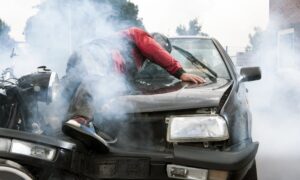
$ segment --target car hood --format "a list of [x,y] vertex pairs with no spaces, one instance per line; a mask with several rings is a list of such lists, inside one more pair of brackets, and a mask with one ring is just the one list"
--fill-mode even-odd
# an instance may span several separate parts
[[176,110],[197,108],[208,107],[213,107],[218,106],[221,99],[225,91],[229,88],[233,81],[218,78],[216,82],[211,82],[204,84],[199,85],[184,83],[180,82],[170,86],[162,88],[149,91],[143,91],[138,94],[122,96],[117,98],[113,99],[105,104],[101,109],[102,113],[107,112],[114,111],[130,113],[146,112],[167,111]]

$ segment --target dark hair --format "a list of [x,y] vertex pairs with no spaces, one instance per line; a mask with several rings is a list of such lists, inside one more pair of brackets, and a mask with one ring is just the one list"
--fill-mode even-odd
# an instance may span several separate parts
[[167,36],[164,35],[160,33],[158,33],[154,32],[156,33],[151,33],[151,35],[153,38],[154,39],[167,51],[170,53],[172,50],[172,46]]

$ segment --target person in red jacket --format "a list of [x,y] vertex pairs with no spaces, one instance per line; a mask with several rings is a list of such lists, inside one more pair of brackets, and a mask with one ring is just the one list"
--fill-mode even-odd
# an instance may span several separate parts
[[[163,68],[172,75],[183,81],[194,83],[202,83],[206,82],[203,78],[192,74],[186,73],[179,62],[171,56],[169,52],[170,48],[166,37],[160,34],[154,34],[153,37],[142,29],[136,28],[130,28],[120,32],[115,36],[118,38],[111,38],[110,41],[118,40],[118,45],[102,39],[93,41],[76,51],[70,58],[68,62],[66,74],[67,74],[67,88],[72,98],[67,120],[64,124],[63,129],[64,133],[72,137],[78,138],[89,145],[96,145],[98,149],[104,151],[108,150],[107,140],[112,138],[102,137],[95,133],[94,133],[91,121],[93,118],[93,109],[91,105],[92,97],[91,92],[87,88],[86,78],[92,74],[97,74],[104,77],[113,72],[114,73],[123,74],[125,77],[130,78],[134,76],[141,68],[145,60],[148,59]],[[96,142],[101,142],[100,145]]]

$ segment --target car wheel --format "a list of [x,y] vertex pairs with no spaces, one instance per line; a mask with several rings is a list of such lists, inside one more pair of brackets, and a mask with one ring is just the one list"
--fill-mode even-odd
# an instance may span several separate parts
[[251,167],[248,171],[243,180],[257,180],[258,179],[257,176],[256,162],[254,161]]

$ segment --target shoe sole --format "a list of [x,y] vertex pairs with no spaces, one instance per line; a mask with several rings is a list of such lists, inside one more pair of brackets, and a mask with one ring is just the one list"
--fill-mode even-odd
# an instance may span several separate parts
[[69,124],[64,124],[62,131],[66,134],[75,139],[78,139],[88,147],[104,153],[108,153],[109,152],[109,148],[106,141],[99,136],[98,137],[98,138],[84,131],[80,128]]

